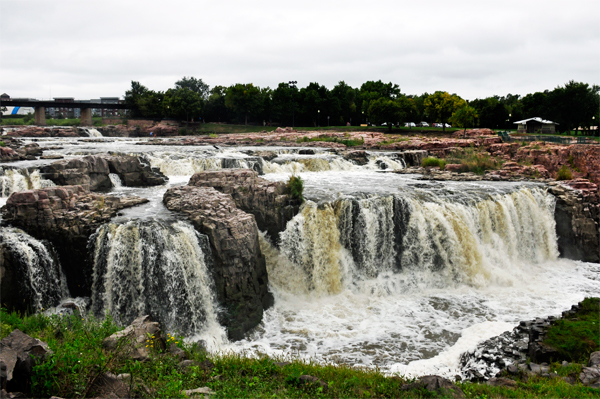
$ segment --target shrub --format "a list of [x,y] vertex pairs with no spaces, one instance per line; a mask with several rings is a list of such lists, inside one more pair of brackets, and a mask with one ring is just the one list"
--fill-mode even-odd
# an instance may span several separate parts
[[300,176],[292,175],[289,179],[287,183],[287,191],[290,196],[294,199],[298,200],[302,203],[304,201],[303,194],[304,183]]
[[558,171],[556,176],[556,180],[569,180],[573,179],[571,170],[565,165],[563,165]]
[[0,141],[0,147],[5,147],[6,145],[4,141]]
[[442,170],[444,168],[446,163],[444,160],[433,157],[428,157],[424,159],[423,158],[422,165],[424,167],[438,167]]
[[447,163],[460,164],[461,166],[458,172],[471,172],[476,174],[483,175],[488,170],[498,170],[501,166],[501,162],[491,156],[485,152],[479,152],[474,148],[464,148],[466,149],[452,152],[446,161]]

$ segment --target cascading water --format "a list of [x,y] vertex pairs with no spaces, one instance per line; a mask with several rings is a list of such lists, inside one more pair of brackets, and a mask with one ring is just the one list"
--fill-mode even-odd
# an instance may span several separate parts
[[[318,294],[339,292],[342,285],[351,283],[354,279],[375,278],[382,273],[400,271],[404,269],[422,272],[432,272],[432,282],[442,286],[463,282],[475,286],[484,286],[492,279],[506,281],[505,266],[507,261],[535,263],[556,259],[558,255],[553,214],[554,200],[542,190],[525,188],[510,194],[501,195],[471,204],[464,204],[441,200],[434,202],[407,197],[383,196],[372,196],[365,198],[345,198],[317,207],[315,203],[308,202],[300,214],[290,222],[280,238],[281,255],[288,260],[284,267],[294,266],[291,274],[303,273],[304,290],[315,290]],[[352,273],[351,281],[343,281],[342,277]],[[293,281],[283,275],[280,281]],[[276,266],[272,266],[280,274],[284,272]]]
[[119,324],[126,325],[142,314],[150,314],[168,331],[180,333],[189,336],[208,334],[218,343],[226,340],[224,333],[217,320],[217,308],[214,296],[214,284],[208,268],[210,260],[210,250],[207,237],[197,233],[189,223],[158,220],[132,220],[121,224],[111,223],[103,225],[90,239],[90,249],[93,254],[94,276],[92,295],[92,310],[101,316],[107,311]]
[[[25,305],[39,311],[49,307],[58,305],[60,300],[69,296],[66,280],[59,261],[51,247],[16,228],[1,228],[0,233],[0,251],[4,252],[3,259],[8,263],[3,267],[7,268],[7,273],[12,274],[13,282],[18,288],[18,297]],[[14,287],[2,287],[9,290]]]
[[[555,199],[539,186],[495,190],[479,186],[460,192],[426,189],[403,189],[402,194],[390,194],[394,189],[388,186],[381,195],[343,194],[337,199],[317,203],[308,201],[279,237],[279,250],[263,239],[261,244],[275,298],[275,306],[266,312],[261,329],[231,347],[248,353],[301,356],[322,361],[378,367],[384,371],[416,375],[436,373],[451,377],[460,373],[458,361],[460,353],[479,341],[509,330],[520,320],[561,311],[581,298],[582,292],[592,293],[600,289],[600,278],[580,277],[572,261],[558,260],[553,213]],[[600,268],[591,265],[591,273],[600,273]],[[313,185],[311,193],[320,193]]]
[[50,187],[55,185],[52,181],[42,178],[38,170],[30,171],[27,169],[7,169],[0,167],[0,197],[8,197],[11,193],[20,191]]

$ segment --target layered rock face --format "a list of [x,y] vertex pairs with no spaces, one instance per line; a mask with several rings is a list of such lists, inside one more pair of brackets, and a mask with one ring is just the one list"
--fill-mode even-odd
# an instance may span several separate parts
[[41,168],[42,176],[58,185],[77,185],[88,186],[91,191],[110,189],[113,185],[109,177],[110,173],[118,174],[124,186],[152,186],[165,184],[167,179],[162,173],[152,168],[148,164],[142,163],[138,157],[123,155],[113,156],[105,154],[74,159],[58,161]]
[[279,233],[285,230],[286,224],[299,212],[300,202],[290,197],[287,193],[286,184],[281,182],[271,182],[259,177],[256,171],[245,169],[230,169],[217,171],[207,171],[193,175],[189,182],[189,186],[204,187],[212,187],[221,192],[230,195],[238,208],[255,216],[258,227],[261,231],[266,231],[274,243],[278,241]]
[[53,244],[58,253],[69,284],[69,290],[73,296],[90,296],[92,266],[89,263],[86,249],[89,236],[101,225],[115,216],[120,209],[147,202],[144,198],[134,197],[122,198],[91,193],[81,186],[61,186],[13,193],[7,200],[6,206],[2,208],[2,216],[4,221],[13,226],[18,227],[37,239],[47,239]]
[[230,339],[241,339],[244,333],[257,325],[262,319],[263,310],[272,305],[273,297],[268,291],[268,278],[265,259],[260,250],[257,225],[253,216],[237,208],[231,195],[222,193],[210,187],[183,186],[169,189],[163,197],[163,202],[168,209],[186,214],[197,231],[208,236],[214,261],[213,270],[218,302],[226,309],[221,321],[227,327]]
[[578,179],[561,184],[555,183],[550,185],[549,190],[557,199],[555,210],[556,229],[558,238],[558,246],[561,256],[570,259],[596,263],[600,261],[600,201],[597,185],[591,183],[584,179]]

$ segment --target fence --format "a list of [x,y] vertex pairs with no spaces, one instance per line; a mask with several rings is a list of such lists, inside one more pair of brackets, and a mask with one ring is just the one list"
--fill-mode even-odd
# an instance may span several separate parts
[[515,137],[511,137],[507,131],[500,131],[496,133],[500,136],[503,142],[528,141],[538,141],[549,142],[559,144],[599,144],[596,140],[585,137],[571,137],[553,136],[535,135],[531,135]]

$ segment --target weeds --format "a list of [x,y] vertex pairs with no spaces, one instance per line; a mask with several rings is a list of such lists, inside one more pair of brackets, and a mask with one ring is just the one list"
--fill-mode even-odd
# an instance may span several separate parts
[[304,184],[303,180],[300,176],[292,175],[289,179],[286,185],[287,191],[291,198],[300,201],[301,203],[304,202],[303,194]]
[[462,166],[457,170],[460,172],[471,172],[482,176],[487,170],[496,170],[501,168],[502,162],[494,158],[487,153],[482,151],[480,152],[471,147],[460,150],[453,151],[446,159],[446,163],[459,164]]
[[556,176],[556,180],[572,180],[572,173],[568,166],[567,165],[562,165],[560,169],[558,171]]
[[428,157],[423,159],[422,164],[423,167],[439,167],[439,169],[443,170],[446,164],[444,160],[433,157]]
[[[344,144],[348,147],[363,145],[364,143],[364,138],[356,139],[351,139],[347,138],[341,139],[335,136],[319,135],[321,136],[310,138],[305,136],[296,140],[297,143],[313,142],[317,141],[326,142],[332,142]],[[347,133],[345,137],[350,137]]]

